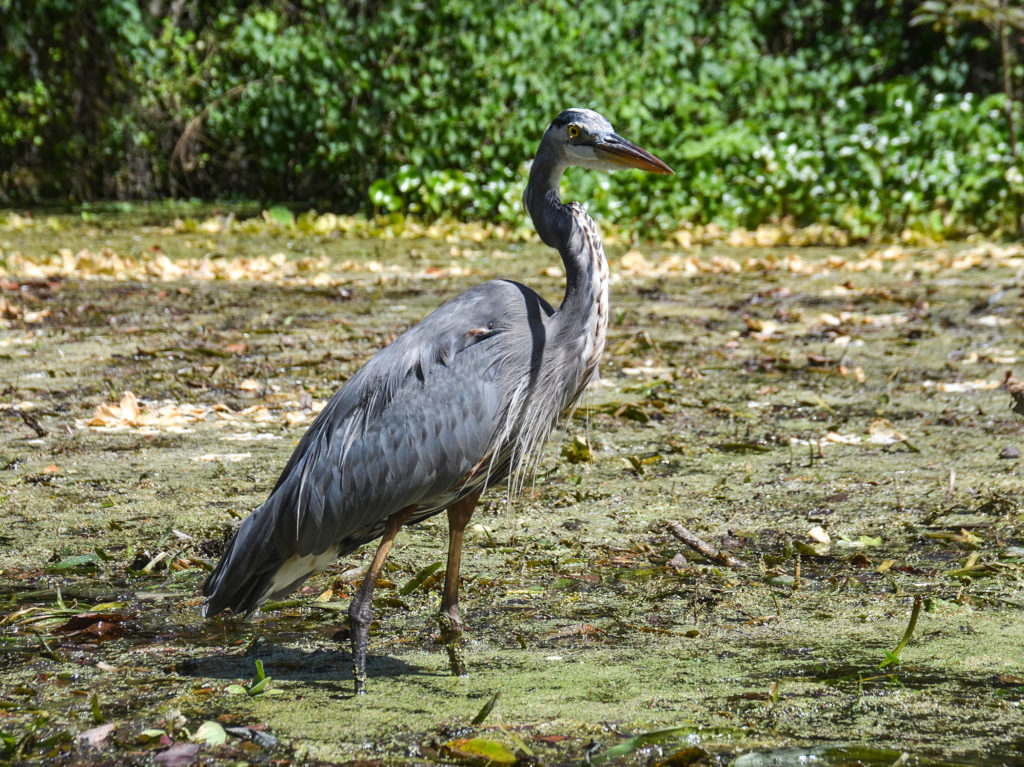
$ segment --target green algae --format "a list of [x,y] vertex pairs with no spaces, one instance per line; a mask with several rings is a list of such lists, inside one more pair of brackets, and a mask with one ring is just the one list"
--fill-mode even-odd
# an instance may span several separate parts
[[[370,637],[367,696],[354,697],[342,627],[352,575],[372,552],[360,551],[313,580],[306,592],[248,620],[200,620],[198,587],[236,520],[262,501],[303,429],[280,420],[281,397],[324,399],[374,351],[447,297],[488,276],[514,276],[557,302],[560,285],[544,248],[496,243],[397,242],[295,237],[294,251],[397,265],[390,278],[354,269],[328,287],[237,281],[61,281],[4,287],[9,302],[50,311],[39,323],[12,317],[0,333],[3,404],[31,403],[42,438],[9,408],[0,413],[0,592],[5,614],[0,650],[0,747],[9,760],[143,762],[161,745],[138,737],[152,727],[185,740],[206,720],[265,727],[284,743],[270,751],[235,738],[203,753],[214,760],[411,763],[472,760],[457,744],[481,738],[529,763],[572,764],[637,739],[614,760],[648,764],[690,747],[717,763],[892,763],[904,753],[921,764],[997,764],[1014,760],[1024,747],[1024,580],[1020,460],[999,457],[1021,447],[1022,424],[1004,391],[970,383],[1000,380],[1024,347],[1019,267],[994,262],[971,268],[939,268],[933,251],[908,251],[903,268],[866,272],[629,273],[618,269],[621,251],[613,251],[613,319],[602,380],[549,447],[535,479],[514,502],[495,489],[477,511],[467,539],[462,595],[469,677],[453,679],[437,637],[438,563],[443,557],[446,527],[436,518],[402,532],[385,571]],[[275,419],[220,427],[208,418],[184,430],[102,432],[74,425],[128,390],[145,399],[242,410],[265,403]],[[144,249],[154,242],[175,258],[210,244],[142,224],[123,230],[114,222],[101,227],[3,233],[3,249],[42,254],[64,248]],[[667,530],[675,520],[748,564],[741,570],[722,569],[683,547]],[[219,252],[261,254],[281,249],[280,233],[217,237]],[[229,695],[226,688],[252,680],[256,659],[263,663],[275,696]],[[905,632],[916,594],[925,606],[897,663],[878,669]],[[97,713],[116,729],[93,749],[73,739],[96,723]],[[859,257],[855,250],[801,251],[807,262]],[[94,622],[75,634],[68,617],[107,614],[109,628]],[[700,255],[765,258],[773,252],[722,250]],[[455,276],[425,276],[454,262],[470,269]],[[471,721],[497,693],[497,704],[481,726]],[[237,462],[195,460],[228,453],[249,454]],[[815,525],[829,532],[830,545],[807,538]],[[269,439],[223,440],[237,431],[268,435]],[[651,246],[651,262],[674,251]]]

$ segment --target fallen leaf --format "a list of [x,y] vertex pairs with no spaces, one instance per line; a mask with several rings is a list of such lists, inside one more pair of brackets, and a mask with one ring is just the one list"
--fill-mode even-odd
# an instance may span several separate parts
[[224,728],[219,722],[212,720],[207,720],[202,723],[192,736],[192,740],[198,743],[203,743],[209,746],[214,747],[220,746],[226,742],[228,737]]
[[868,442],[874,444],[889,445],[904,441],[907,439],[903,434],[897,431],[891,422],[884,418],[880,418],[873,421],[868,430]]
[[458,759],[483,759],[492,764],[515,764],[518,760],[517,756],[505,746],[499,742],[484,738],[454,739],[442,747],[451,756]]
[[850,538],[844,535],[840,534],[839,545],[848,548],[868,548],[881,546],[883,542],[881,537],[874,537],[862,535],[855,539]]
[[793,541],[793,546],[796,551],[802,555],[813,557],[822,557],[827,555],[829,550],[829,546],[822,544],[815,546],[799,541]]
[[831,544],[831,539],[827,531],[819,525],[808,531],[807,535],[813,540],[823,544]]
[[870,566],[871,563],[868,557],[862,553],[858,552],[851,556],[849,562],[856,567],[865,567]]
[[623,757],[638,749],[646,746],[659,744],[693,734],[693,728],[689,726],[683,726],[648,732],[644,732],[627,739],[590,759],[590,764],[602,764],[608,762],[615,763]]
[[113,731],[116,726],[112,723],[107,723],[87,730],[81,733],[76,736],[76,741],[92,747],[98,747]]
[[88,634],[100,638],[112,638],[124,634],[125,628],[122,624],[129,619],[124,615],[119,613],[102,613],[91,612],[75,615],[68,619],[65,623],[54,629],[55,632],[70,636]]
[[951,393],[962,393],[991,390],[998,388],[1003,385],[1001,381],[991,380],[978,379],[978,380],[951,382],[924,381],[924,388],[933,388],[940,392]]
[[826,433],[824,439],[829,442],[839,444],[849,444],[847,445],[860,444],[863,440],[859,435],[853,434],[841,434],[831,431]]
[[192,743],[180,743],[173,743],[170,747],[156,755],[155,760],[157,763],[171,767],[182,767],[193,763],[197,761],[201,745]]
[[635,250],[630,250],[621,257],[620,262],[621,269],[625,272],[640,275],[647,275],[651,274],[651,266],[643,254]]

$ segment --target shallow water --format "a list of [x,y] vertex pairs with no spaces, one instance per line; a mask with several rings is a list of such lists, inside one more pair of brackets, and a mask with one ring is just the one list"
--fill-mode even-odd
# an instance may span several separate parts
[[[425,762],[487,759],[567,765],[623,745],[606,763],[880,764],[991,764],[1012,763],[1024,750],[1024,577],[1022,429],[1007,392],[993,387],[1024,353],[1021,256],[976,245],[891,251],[875,271],[867,248],[799,251],[807,267],[780,268],[792,250],[643,247],[645,263],[611,247],[613,312],[602,382],[549,445],[534,483],[513,503],[498,489],[480,506],[465,548],[462,596],[470,676],[453,679],[435,639],[440,570],[403,595],[421,569],[444,558],[445,523],[433,519],[402,532],[386,568],[371,632],[368,695],[354,698],[342,618],[368,549],[311,580],[302,594],[247,621],[201,620],[197,589],[237,519],[263,500],[313,412],[368,356],[447,297],[491,275],[518,278],[557,303],[561,283],[548,250],[500,241],[383,240],[260,229],[196,233],[157,222],[109,220],[0,231],[5,307],[1,331],[0,538],[0,731],[6,760],[143,762],[172,741],[186,741],[204,720],[263,727],[282,742],[276,751],[234,738],[201,754],[219,761]],[[82,259],[87,276],[11,273],[10,263],[50,264],[59,250],[104,249],[145,264],[163,252],[172,263],[285,254],[279,279],[261,279],[250,262],[206,280],[199,271],[177,280]],[[132,391],[154,420],[108,432],[86,424],[102,403],[116,404]],[[673,520],[748,564],[740,570],[713,566],[672,536]],[[251,683],[258,658],[272,679],[260,695],[230,694],[228,685]],[[906,631],[915,594],[924,597],[914,632],[894,663],[879,668]],[[116,725],[94,748],[73,739],[102,721]],[[470,723],[495,693],[501,693],[482,725]],[[31,414],[43,437],[14,409]],[[288,271],[302,257],[317,264]]]

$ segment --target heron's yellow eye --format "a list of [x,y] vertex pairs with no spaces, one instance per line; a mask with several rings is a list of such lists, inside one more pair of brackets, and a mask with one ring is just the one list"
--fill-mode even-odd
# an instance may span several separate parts
[[580,128],[575,124],[570,124],[568,127],[568,135],[570,139],[574,140],[580,137],[581,133]]

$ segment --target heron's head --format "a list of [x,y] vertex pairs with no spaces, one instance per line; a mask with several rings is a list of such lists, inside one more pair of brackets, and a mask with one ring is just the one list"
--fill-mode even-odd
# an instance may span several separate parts
[[563,164],[598,170],[609,171],[624,168],[636,168],[657,174],[674,174],[673,170],[658,158],[617,134],[608,120],[600,114],[592,110],[580,108],[573,108],[562,112],[547,129],[544,138],[560,156]]

